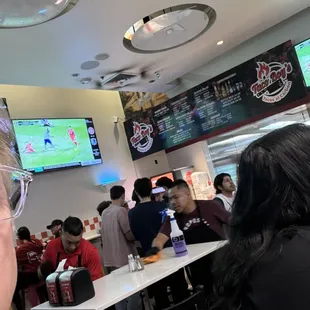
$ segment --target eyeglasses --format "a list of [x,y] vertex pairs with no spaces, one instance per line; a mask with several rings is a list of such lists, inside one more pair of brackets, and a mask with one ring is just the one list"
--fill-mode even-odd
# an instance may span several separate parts
[[[11,211],[11,215],[7,217],[0,217],[0,221],[14,219],[20,216],[24,208],[28,191],[28,187],[30,183],[31,183],[33,179],[32,174],[26,171],[3,165],[0,165],[0,171],[3,183],[2,188],[4,190],[6,190],[6,194],[8,198],[10,206]],[[1,190],[1,183],[0,185],[0,192]]]

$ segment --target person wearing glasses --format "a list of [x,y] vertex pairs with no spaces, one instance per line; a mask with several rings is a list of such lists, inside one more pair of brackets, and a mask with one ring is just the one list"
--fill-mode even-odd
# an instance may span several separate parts
[[16,159],[11,151],[11,141],[9,141],[9,135],[0,129],[0,218],[1,222],[0,227],[0,260],[1,270],[0,293],[0,309],[6,310],[10,308],[17,280],[17,270],[16,253],[14,248],[13,235],[13,229],[14,219],[18,217],[23,212],[29,184],[32,180],[32,176],[31,174],[18,169],[18,164]]
[[101,264],[99,253],[95,246],[88,241],[82,238],[83,230],[83,224],[79,218],[69,216],[64,222],[61,238],[57,238],[49,242],[43,256],[43,262],[49,262],[55,271],[58,265],[63,259],[67,259],[65,266],[65,270],[69,267],[83,267],[87,268],[93,281],[103,277],[103,268]]

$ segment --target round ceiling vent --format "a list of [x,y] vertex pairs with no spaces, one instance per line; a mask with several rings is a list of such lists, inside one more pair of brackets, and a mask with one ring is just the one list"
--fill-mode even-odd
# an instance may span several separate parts
[[185,4],[175,6],[162,10],[156,12],[140,20],[127,30],[123,39],[123,43],[126,48],[137,53],[155,53],[169,50],[186,44],[196,39],[208,30],[214,23],[216,19],[216,13],[214,9],[204,4]]
[[97,54],[95,57],[96,60],[99,61],[103,61],[109,58],[110,56],[108,54],[104,53],[99,53],[101,54]]
[[46,22],[59,16],[64,14],[73,8],[78,2],[78,0],[33,0],[23,1],[1,0],[0,9],[0,28],[19,28],[32,26]]
[[90,60],[92,61],[87,61],[81,64],[81,69],[84,70],[91,70],[97,68],[100,64],[99,62],[95,60]]

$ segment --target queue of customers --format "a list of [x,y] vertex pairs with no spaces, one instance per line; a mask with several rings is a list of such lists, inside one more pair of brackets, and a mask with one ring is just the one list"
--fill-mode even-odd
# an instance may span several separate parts
[[[167,217],[163,222],[162,212],[168,207],[166,200],[176,212],[176,219],[180,228],[184,233],[187,244],[191,244],[224,240],[230,214],[218,201],[197,201],[193,200],[189,186],[183,179],[173,182],[169,179],[159,179],[158,183],[166,190],[159,195],[152,197],[152,184],[149,178],[142,178],[135,181],[134,186],[134,193],[136,197],[136,205],[128,212],[123,206],[125,202],[125,189],[121,186],[115,186],[110,189],[111,203],[105,204],[106,208],[102,211],[102,226],[103,258],[105,266],[112,272],[128,263],[128,254],[139,254],[143,256],[154,255],[166,246],[170,246],[170,223]],[[149,287],[149,295],[154,297],[157,309],[164,309],[170,307],[170,300],[166,290],[169,286],[174,304],[189,296],[188,285],[184,270],[182,269],[163,280]],[[190,265],[187,271],[188,277],[193,287],[204,284],[206,297],[212,293],[213,282],[211,269],[214,256],[210,255]],[[141,309],[141,300],[138,293],[115,305],[116,309]]]
[[[254,141],[242,152],[238,169],[238,188],[234,196],[235,187],[229,175],[221,175],[214,181],[217,193],[216,200],[203,203],[192,201],[187,185],[182,181],[176,181],[169,191],[170,202],[177,212],[176,216],[179,226],[183,231],[188,244],[210,240],[218,240],[227,237],[229,243],[215,253],[215,258],[210,256],[211,262],[198,262],[189,268],[194,285],[203,282],[209,294],[210,310],[271,310],[276,309],[289,310],[294,309],[305,310],[309,308],[310,260],[310,198],[309,194],[310,182],[310,127],[300,124],[295,124],[274,131]],[[169,236],[169,225],[165,222],[152,242],[151,253],[155,253],[163,247]],[[225,236],[225,223],[229,227]],[[213,273],[208,267],[213,263]],[[205,225],[201,219],[206,220],[209,225]],[[131,217],[129,213],[129,224],[131,224]],[[133,209],[130,213],[136,213]],[[195,222],[189,220],[195,218]]]
[[[164,176],[156,182],[164,189],[152,195],[152,184],[149,178],[142,178],[135,181],[133,195],[137,204],[130,211],[125,200],[125,189],[121,186],[115,186],[111,188],[110,193],[111,200],[100,203],[97,209],[102,218],[101,236],[103,249],[104,266],[109,273],[127,264],[129,254],[144,256],[155,254],[164,247],[171,246],[169,239],[170,231],[170,225],[168,219],[163,222],[162,212],[170,205],[177,213],[176,218],[179,226],[184,232],[186,242],[190,244],[222,240],[226,238],[224,233],[230,214],[225,209],[226,205],[220,201],[193,201],[189,187],[185,181],[181,180],[174,182]],[[90,243],[82,238],[83,226],[81,220],[75,217],[68,217],[64,222],[58,219],[54,220],[47,227],[53,234],[54,240],[50,241],[46,247],[38,240],[32,239],[28,227],[22,227],[18,230],[19,246],[16,253],[19,272],[13,300],[17,310],[23,310],[23,304],[19,294],[22,289],[35,286],[37,296],[42,303],[46,298],[44,279],[55,270],[62,259],[67,258],[66,267],[87,267],[92,279],[96,280],[103,276],[103,270],[97,249]],[[164,309],[170,306],[171,302],[167,293],[169,286],[173,302],[177,303],[189,296],[188,283],[184,270],[179,271],[149,287],[149,293],[154,299],[158,309]],[[188,276],[193,286],[204,284],[206,295],[211,294],[213,284],[211,272],[212,256],[209,256],[190,265],[187,271]],[[116,310],[142,309],[140,294],[138,293],[115,305]],[[222,195],[226,195],[228,186],[227,176],[233,185],[229,175],[216,176],[221,180],[217,189],[222,191]]]
[[[188,244],[227,239],[228,243],[213,255],[202,259],[189,266],[187,273],[192,285],[203,284],[212,310],[249,310],[294,309],[305,310],[309,308],[308,289],[309,285],[310,237],[310,128],[301,124],[295,124],[272,132],[251,143],[242,153],[238,169],[238,188],[234,196],[235,187],[229,175],[221,175],[214,181],[218,196],[212,201],[196,201],[192,199],[188,185],[182,180],[178,180],[170,185],[168,192],[169,204],[176,210],[176,219]],[[123,246],[112,248],[105,258],[110,272],[122,266],[127,260],[127,253],[135,250],[137,241],[145,255],[155,254],[169,243],[170,226],[167,219],[162,223],[158,211],[165,207],[165,192],[159,202],[152,200],[149,179],[144,178],[135,181],[136,206],[128,212],[124,207],[125,199],[125,189],[117,186],[111,189],[111,202],[102,212],[102,229],[103,249],[111,243],[108,234]],[[25,279],[40,280],[55,269],[58,260],[67,257],[71,259],[70,263],[76,266],[80,265],[90,269],[93,280],[103,276],[98,253],[87,241],[82,239],[82,223],[76,218],[70,217],[63,222],[61,237],[48,244],[43,262],[36,262],[38,269],[25,271],[27,277],[18,276],[17,283],[22,285]],[[159,309],[171,301],[162,296],[163,302],[155,298],[169,285],[174,303],[188,295],[183,271],[176,274],[176,278],[168,278],[162,285],[150,287],[150,293],[155,299]],[[0,289],[3,294],[1,305],[7,306],[13,286],[7,274],[14,274],[15,264],[6,264],[7,260],[2,260],[6,267],[3,272],[8,284],[5,288],[0,282]],[[118,309],[139,309],[141,302],[137,294],[117,305]],[[20,230],[20,240],[39,251],[43,248],[37,241],[29,239],[29,232],[24,228]],[[1,237],[11,238],[5,229],[0,231]]]

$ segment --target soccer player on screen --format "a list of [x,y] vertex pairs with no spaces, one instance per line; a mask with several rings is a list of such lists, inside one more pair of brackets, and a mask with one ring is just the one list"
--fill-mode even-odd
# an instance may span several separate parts
[[47,144],[49,144],[53,149],[54,147],[54,146],[52,142],[51,141],[51,137],[49,128],[47,128],[44,135],[44,147],[46,152],[47,148]]
[[67,132],[69,136],[71,141],[75,144],[76,148],[78,145],[78,143],[76,139],[76,135],[74,130],[70,125]]
[[35,151],[32,146],[32,142],[27,142],[29,143],[26,143],[25,147],[25,151],[27,154],[34,153],[35,153]]

